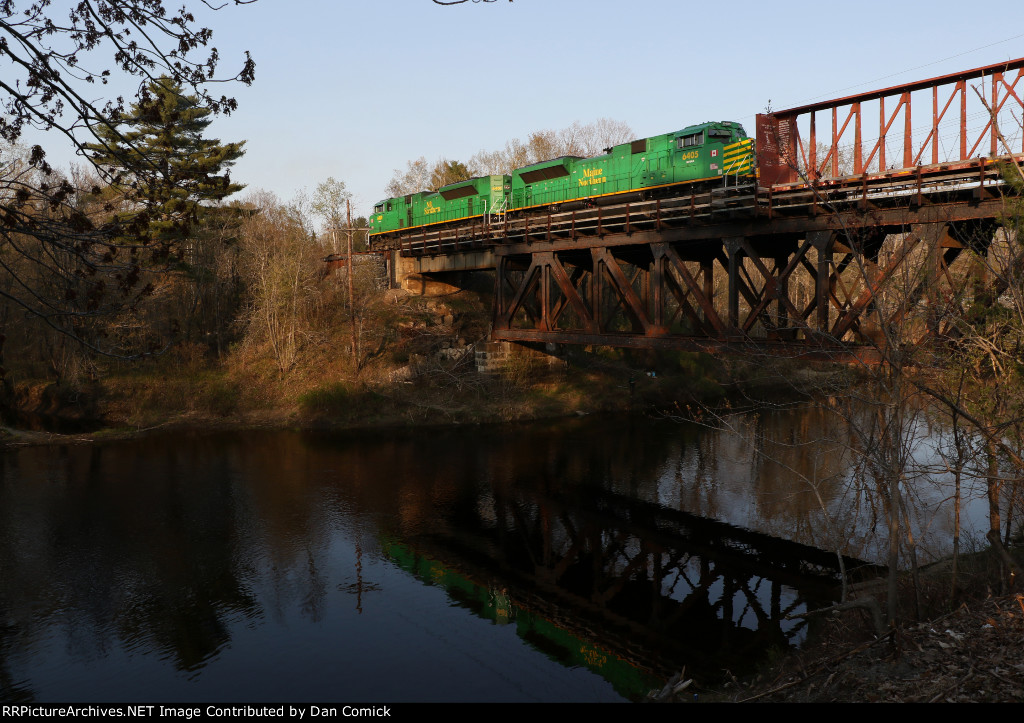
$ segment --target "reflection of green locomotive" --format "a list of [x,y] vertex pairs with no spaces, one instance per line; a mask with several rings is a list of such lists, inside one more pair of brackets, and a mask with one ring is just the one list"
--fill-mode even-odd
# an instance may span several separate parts
[[[592,635],[580,634],[588,628],[584,622],[576,631],[570,630],[517,602],[506,588],[481,584],[454,568],[421,554],[401,543],[385,542],[382,547],[386,556],[400,568],[428,584],[442,587],[454,605],[470,610],[473,614],[499,625],[514,625],[517,635],[529,645],[567,667],[584,667],[606,679],[620,695],[639,702],[653,687],[662,685],[664,676],[620,657],[592,639]],[[550,610],[558,610],[558,604],[549,604]],[[566,611],[570,620],[575,617]]]
[[434,192],[421,192],[378,202],[370,219],[371,240],[410,229],[481,218],[488,214],[523,211],[575,202],[587,203],[624,202],[640,196],[648,197],[659,193],[672,194],[682,185],[707,183],[726,177],[746,178],[754,176],[753,144],[740,124],[726,121],[705,123],[674,132],[614,146],[604,155],[584,159],[574,156],[560,157],[515,170],[510,176],[492,175],[447,185]]

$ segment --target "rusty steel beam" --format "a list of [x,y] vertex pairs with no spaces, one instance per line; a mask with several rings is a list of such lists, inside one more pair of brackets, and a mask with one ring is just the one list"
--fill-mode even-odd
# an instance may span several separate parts
[[716,242],[724,237],[741,237],[765,239],[819,231],[851,232],[880,227],[893,229],[919,224],[991,219],[1002,217],[1004,210],[1003,199],[993,198],[977,202],[963,201],[947,204],[937,204],[895,209],[874,209],[866,212],[855,208],[814,216],[765,219],[728,219],[714,225],[682,227],[663,231],[634,231],[632,235],[621,234],[607,234],[603,238],[585,237],[527,244],[515,243],[495,247],[496,254],[507,256],[528,255],[535,251],[564,251],[668,242],[673,244],[703,242]]
[[868,265],[866,271],[867,281],[860,295],[854,303],[849,306],[837,321],[830,334],[834,339],[842,339],[845,335],[858,320],[861,314],[878,293],[892,277],[894,273],[920,241],[920,236],[915,234],[905,241],[894,255],[889,264],[883,269],[874,264]]
[[523,276],[522,284],[507,307],[496,307],[496,326],[500,323],[504,327],[509,327],[517,311],[525,305],[528,296],[539,286],[542,266],[534,260]]
[[814,110],[821,110],[843,105],[847,105],[900,94],[912,92],[993,75],[998,72],[1008,72],[1024,68],[1024,58],[1019,58],[1014,60],[983,66],[972,69],[875,90],[826,101],[822,101],[773,112],[778,115],[802,114]]
[[[764,281],[761,298],[757,305],[753,305],[748,318],[747,329],[751,328],[756,319],[763,316],[772,301],[776,301],[789,312],[793,319],[799,317],[799,313],[792,301],[782,292],[782,288],[791,272],[796,268],[796,264],[787,264],[783,273],[777,276],[767,269],[760,257],[753,249],[747,239],[742,239],[741,244],[748,257],[762,276]],[[776,326],[773,320],[764,317],[762,320],[766,328],[772,328]],[[778,272],[778,263],[774,269]]]
[[[597,331],[595,320],[591,311],[580,296],[576,287],[585,272],[582,267],[577,267],[571,274],[567,274],[564,267],[555,254],[545,254],[542,259],[549,265],[551,270],[551,277],[555,282],[562,293],[565,300],[562,306],[568,304],[572,306],[585,329]],[[557,319],[561,314],[561,309],[558,309],[556,314],[552,314],[552,325],[557,324]]]
[[679,276],[686,288],[698,303],[704,316],[704,321],[712,327],[716,334],[723,335],[726,331],[726,326],[720,318],[714,307],[712,296],[708,289],[700,285],[685,266],[677,251],[670,245],[666,243],[653,244],[654,254],[663,255],[668,261],[673,272]]
[[[863,236],[845,235],[830,231],[809,232],[802,242],[743,238],[720,239],[714,252],[705,244],[694,257],[685,244],[662,241],[650,244],[633,242],[633,248],[595,248],[561,257],[551,250],[504,258],[499,265],[498,288],[510,290],[495,301],[494,339],[535,340],[645,348],[702,348],[706,342],[745,341],[755,345],[786,340],[785,349],[866,342],[883,329],[902,322],[906,309],[926,301],[936,319],[942,315],[940,306],[958,298],[965,286],[949,268],[966,251],[984,254],[985,239],[972,239],[972,234],[993,235],[994,224],[919,224],[905,239],[896,234],[889,245],[885,228],[869,227]],[[928,239],[925,266],[902,273],[924,239]],[[793,296],[791,281],[799,270],[811,284],[798,284],[802,296],[810,287],[810,298]],[[682,317],[692,324],[686,331],[670,331],[671,323]],[[716,303],[713,273],[717,267],[721,289]],[[702,282],[687,265],[700,264],[704,278]],[[938,321],[928,324],[929,337],[940,333]],[[511,259],[530,260],[521,273]],[[624,329],[611,323],[620,315],[628,324]],[[514,321],[521,309],[527,313],[526,323]],[[878,305],[896,289],[902,294]],[[566,308],[574,309],[574,316],[562,318]],[[893,286],[909,278],[908,288]],[[813,247],[817,259],[807,258]]]
[[[897,141],[899,158],[895,165],[904,169],[920,164],[926,158],[934,165],[940,164],[939,152],[943,123],[953,106],[959,111],[959,120],[946,131],[955,137],[956,156],[945,161],[968,162],[978,151],[991,157],[1024,153],[1024,148],[999,148],[997,123],[1014,123],[1024,108],[1024,57],[1015,60],[857,94],[758,115],[756,129],[761,183],[769,186],[809,182],[846,175],[859,176],[869,173],[874,161],[878,172],[884,172],[891,162],[887,155],[887,141]],[[969,135],[969,106],[977,102],[968,89],[969,81],[988,79],[989,99],[974,88],[980,114],[990,116],[975,138]],[[928,100],[918,99],[917,103],[929,105],[930,126],[920,146],[914,144],[912,119],[926,117],[922,108],[915,114],[913,94],[931,90]],[[865,151],[864,107],[865,103],[877,103],[879,121],[871,147]],[[831,115],[831,132],[824,142],[819,134],[817,115],[821,111]],[[839,168],[840,148],[845,144],[852,146],[852,168]],[[893,128],[902,115],[902,134]],[[886,100],[895,101],[895,106],[886,111]],[[800,129],[805,124],[807,135],[806,143]],[[819,145],[824,150],[824,158],[819,158]],[[853,138],[846,134],[851,125]]]
[[[680,317],[684,317],[692,322],[695,327],[706,337],[713,338],[724,335],[724,331],[717,328],[711,323],[707,315],[699,314],[688,299],[692,294],[689,288],[684,288],[672,274],[667,274],[662,281],[678,305],[677,309],[670,322]],[[667,330],[668,324],[662,324]]]
[[620,300],[622,308],[631,319],[635,328],[639,327],[645,334],[649,334],[655,329],[649,318],[647,312],[632,286],[625,277],[616,259],[607,248],[593,248],[592,252],[594,261],[594,277],[600,277],[599,266],[603,267],[611,284],[609,288],[616,293]]

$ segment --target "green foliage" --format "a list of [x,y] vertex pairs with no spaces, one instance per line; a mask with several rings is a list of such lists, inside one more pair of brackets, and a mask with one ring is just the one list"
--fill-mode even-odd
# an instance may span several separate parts
[[434,168],[431,175],[430,185],[430,189],[435,191],[444,186],[455,183],[471,179],[473,175],[464,163],[456,161],[441,160]]
[[1000,163],[1000,170],[1002,179],[1009,188],[1009,192],[1004,196],[1005,202],[1005,212],[1000,220],[1005,228],[1019,234],[1024,228],[1024,170],[1019,165],[1011,163]]
[[241,399],[241,388],[238,383],[227,379],[219,379],[212,382],[208,389],[206,401],[210,411],[220,416],[229,416],[237,412]]
[[147,223],[153,238],[164,241],[180,239],[189,235],[207,204],[220,201],[245,187],[230,180],[229,169],[243,154],[244,142],[226,143],[205,137],[213,111],[203,106],[197,96],[184,94],[181,85],[166,76],[150,83],[138,101],[112,126],[100,126],[97,131],[99,142],[86,145],[90,160],[111,174],[111,186],[126,200],[131,217],[142,207],[141,219]]
[[1024,191],[1024,176],[1021,172],[1019,167],[1010,162],[999,162],[999,168],[1003,181],[1010,187],[1015,195],[1020,196]]
[[303,410],[309,413],[335,417],[343,416],[349,412],[353,396],[351,391],[347,385],[341,382],[335,382],[322,387],[318,387],[299,396],[299,403]]
[[346,205],[351,196],[347,190],[344,181],[336,181],[333,177],[329,177],[324,181],[317,185],[312,199],[311,208],[314,214],[321,218],[330,229],[340,229],[346,220]]

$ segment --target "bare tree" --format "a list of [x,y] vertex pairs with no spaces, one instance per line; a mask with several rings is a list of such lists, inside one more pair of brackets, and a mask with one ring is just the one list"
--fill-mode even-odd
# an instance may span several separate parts
[[[0,297],[18,309],[39,316],[47,326],[103,353],[128,353],[118,338],[91,338],[82,333],[89,319],[133,306],[151,291],[150,274],[175,264],[177,250],[173,244],[155,242],[148,234],[148,219],[144,213],[120,225],[111,221],[111,209],[85,211],[77,201],[82,192],[48,164],[47,150],[37,143],[20,153],[15,146],[29,127],[46,132],[48,139],[62,139],[81,152],[89,141],[103,143],[102,130],[115,130],[128,105],[124,97],[95,101],[97,85],[106,85],[115,73],[138,79],[136,99],[146,98],[148,85],[159,77],[168,77],[192,91],[206,109],[227,114],[237,107],[235,99],[208,91],[209,86],[227,79],[252,83],[255,65],[247,53],[239,71],[227,78],[217,77],[219,54],[211,44],[212,30],[197,25],[194,16],[185,9],[170,11],[161,0],[81,0],[60,13],[50,0],[21,3],[9,0],[0,3],[0,57],[6,66],[0,81],[0,142],[0,167],[0,273],[11,281],[0,285]],[[50,287],[42,294],[25,273],[48,277]],[[159,175],[161,169],[144,164],[136,169],[139,174]],[[98,195],[102,189],[97,184],[90,191]],[[238,6],[255,0],[233,0]]]
[[586,157],[599,155],[609,147],[627,142],[635,138],[634,132],[625,122],[602,118],[586,124],[577,121],[565,128],[558,130],[541,130],[532,132],[524,142],[517,138],[508,141],[502,150],[494,151],[481,151],[472,157],[469,164],[474,173],[481,175],[490,174],[508,174],[518,168],[567,155]]
[[244,329],[245,345],[253,350],[268,347],[280,373],[285,375],[296,365],[304,345],[311,340],[313,332],[310,322],[319,300],[322,260],[322,251],[316,244],[302,200],[289,205],[283,204],[270,194],[264,193],[247,198],[247,204],[259,210],[243,223],[239,241],[241,248],[240,269],[247,293],[244,311],[240,319]]
[[469,163],[471,168],[475,169],[480,175],[494,174],[499,175],[510,175],[515,169],[530,165],[533,161],[530,149],[517,138],[507,142],[503,148],[495,151],[480,151],[471,158]]
[[340,243],[338,236],[343,230],[346,216],[346,202],[350,199],[351,195],[347,190],[344,182],[335,180],[332,176],[316,186],[312,200],[312,209],[315,215],[321,218],[325,225],[325,232],[330,239],[332,252],[339,253]]
[[432,168],[423,155],[417,159],[408,161],[406,170],[396,169],[385,190],[389,197],[396,197],[428,190],[430,183]]
[[476,175],[472,162],[468,165],[459,161],[440,158],[431,164],[422,156],[416,160],[408,161],[406,170],[396,169],[386,188],[387,195],[394,197],[425,191],[435,191],[443,186],[472,178]]
[[586,157],[599,155],[604,152],[606,148],[625,143],[635,139],[635,134],[632,128],[625,122],[606,118],[600,118],[590,123],[582,124],[577,121],[559,133],[565,154],[570,155],[578,155]]

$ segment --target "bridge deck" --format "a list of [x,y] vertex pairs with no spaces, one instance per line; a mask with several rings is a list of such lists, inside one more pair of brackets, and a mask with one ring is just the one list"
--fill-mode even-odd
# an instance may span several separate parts
[[[783,184],[767,188],[752,185],[687,191],[673,197],[568,211],[551,208],[543,213],[517,217],[509,213],[493,224],[482,218],[473,223],[415,228],[395,242],[379,244],[381,248],[400,248],[403,256],[448,256],[490,248],[502,254],[527,253],[543,244],[560,249],[645,243],[644,232],[652,232],[667,241],[713,239],[739,235],[752,236],[878,225],[887,226],[996,217],[1002,211],[997,202],[1004,187],[999,164],[1024,157],[1006,156],[996,159],[977,159],[972,162],[918,167],[908,170],[824,180],[811,184]],[[450,271],[463,268],[460,262],[453,260]],[[448,270],[435,262],[432,271]]]

